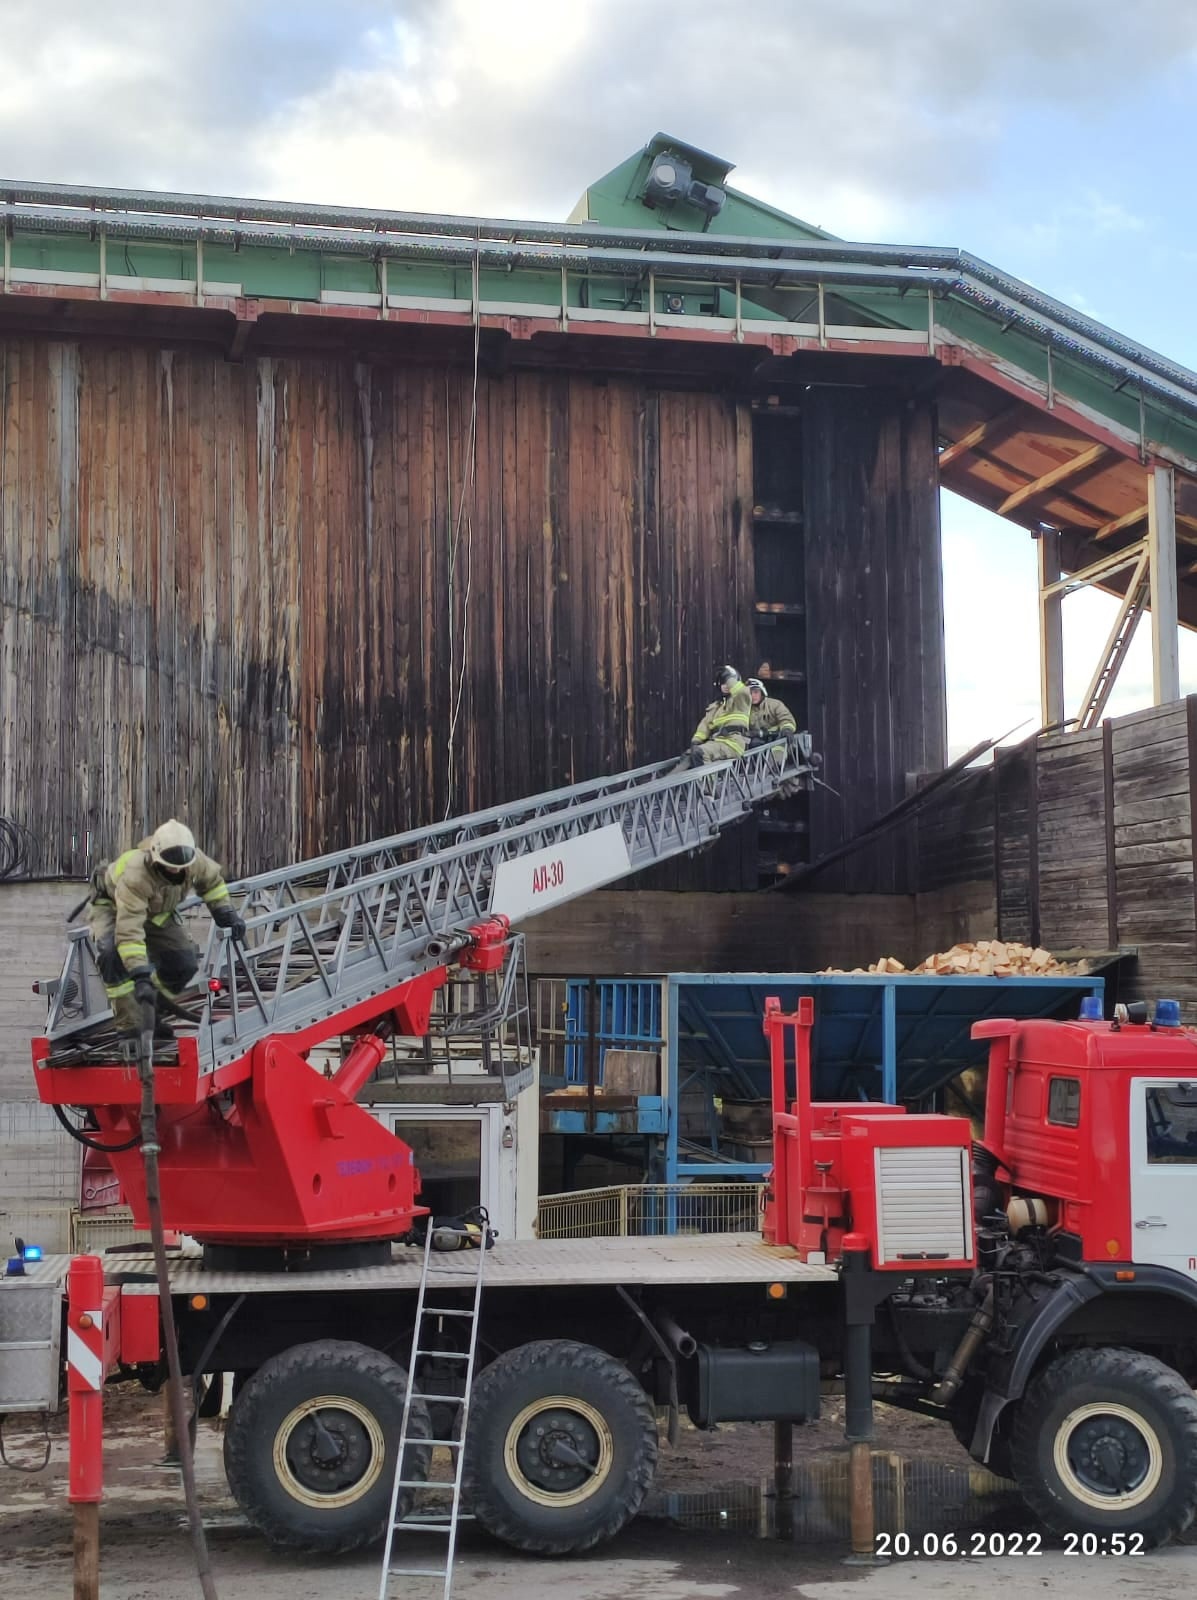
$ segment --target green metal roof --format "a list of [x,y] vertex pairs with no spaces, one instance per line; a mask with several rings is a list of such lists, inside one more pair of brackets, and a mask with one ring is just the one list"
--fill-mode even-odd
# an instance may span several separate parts
[[1078,416],[1107,429],[1123,448],[1197,471],[1197,375],[957,249],[846,243],[731,188],[717,217],[696,219],[688,206],[668,215],[645,208],[639,191],[654,155],[667,148],[683,156],[706,181],[724,181],[731,164],[661,133],[587,190],[571,223],[552,224],[260,202],[243,199],[0,181],[0,215],[4,221],[2,295],[204,307],[250,321],[265,313],[478,322],[529,338],[545,332],[597,332],[767,344],[778,355],[801,349],[935,356],[944,365],[977,363],[1033,400],[1071,404]]

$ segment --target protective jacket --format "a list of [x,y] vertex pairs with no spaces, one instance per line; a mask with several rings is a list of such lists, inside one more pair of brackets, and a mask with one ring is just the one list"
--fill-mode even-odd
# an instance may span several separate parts
[[115,941],[117,953],[129,973],[149,965],[146,941],[146,924],[161,927],[171,920],[181,902],[194,892],[199,894],[211,910],[230,898],[219,864],[198,850],[178,881],[171,881],[153,868],[148,851],[151,840],[147,838],[112,862],[97,868],[94,878],[97,908],[109,902],[115,910]]
[[751,708],[750,731],[754,742],[766,742],[771,738],[791,734],[797,731],[795,718],[782,701],[772,697],[765,697],[760,704]]
[[726,746],[729,754],[743,754],[747,746],[752,708],[750,694],[745,684],[739,683],[728,696],[722,696],[708,706],[692,738],[692,744],[703,744],[709,741]]

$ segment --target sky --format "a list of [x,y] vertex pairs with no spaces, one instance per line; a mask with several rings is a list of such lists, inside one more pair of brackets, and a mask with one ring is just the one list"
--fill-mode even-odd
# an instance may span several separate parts
[[[210,0],[202,7],[158,0],[99,7],[91,0],[0,0],[0,177],[169,189],[526,218],[565,219],[582,190],[661,128],[735,162],[734,186],[846,238],[961,246],[1178,361],[1197,368],[1197,328],[1180,293],[1197,266],[1191,108],[1197,94],[1197,0],[963,0],[938,8],[919,0],[720,0],[426,0]],[[1038,715],[1035,549],[1029,535],[945,493],[943,531],[951,751]],[[1068,712],[1073,712],[1114,611],[1112,598],[1084,592],[1064,602]],[[1144,624],[1109,708],[1114,715],[1151,702],[1149,634]],[[1197,690],[1197,637],[1181,630],[1182,689]]]

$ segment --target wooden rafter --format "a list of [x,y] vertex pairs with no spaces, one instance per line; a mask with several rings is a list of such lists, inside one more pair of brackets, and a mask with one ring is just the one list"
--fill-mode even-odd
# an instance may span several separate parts
[[[1102,512],[1080,499],[1065,488],[1057,491],[1057,498],[1068,503],[1069,515],[1066,525],[1068,531],[1082,534],[1086,538],[1092,537],[1100,523]],[[1016,475],[1017,469],[999,457],[979,448],[974,451],[974,466],[986,466],[1008,478]],[[965,470],[974,486],[979,477],[984,486],[1005,497],[1011,492],[1002,486]],[[969,494],[968,489],[960,488],[959,492],[975,500],[997,515],[1000,507]]]
[[1108,454],[1107,445],[1097,443],[1011,493],[998,508],[999,515],[1008,515],[1032,499],[1042,496],[1095,465]]
[[1148,509],[1145,504],[1119,517],[1105,523],[1091,535],[1094,540],[1101,541],[1116,535],[1146,521]]
[[960,457],[973,451],[980,445],[995,438],[998,434],[1016,424],[1022,408],[1018,405],[1014,405],[982,421],[940,452],[938,462],[941,470],[954,464]]

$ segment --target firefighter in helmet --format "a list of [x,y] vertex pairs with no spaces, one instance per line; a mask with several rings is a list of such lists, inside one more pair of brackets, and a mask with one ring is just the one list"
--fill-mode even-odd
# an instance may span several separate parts
[[762,680],[755,677],[746,681],[751,701],[750,728],[751,742],[754,746],[771,742],[775,738],[783,738],[797,732],[797,725],[793,715],[781,700],[769,696]]
[[[173,1001],[190,983],[198,967],[198,954],[177,913],[180,903],[192,893],[199,893],[216,924],[240,941],[245,936],[245,924],[233,906],[219,865],[197,849],[190,829],[172,818],[132,849],[94,870],[88,920],[97,953],[97,962],[118,1027],[125,1033],[139,1034],[146,1009],[157,1011],[160,996]],[[160,1018],[155,1023],[156,1037],[171,1037],[170,1025]]]
[[[786,751],[786,741],[798,732],[795,717],[780,699],[769,696],[761,679],[753,677],[746,682],[751,701],[750,728],[750,742],[753,747],[775,744],[778,766],[784,762]],[[801,783],[788,781],[777,790],[779,798],[788,798],[803,792]]]
[[751,704],[747,688],[736,669],[726,664],[717,673],[714,684],[718,697],[708,706],[693,735],[687,757],[683,758],[686,765],[694,766],[727,760],[744,754],[748,744]]

